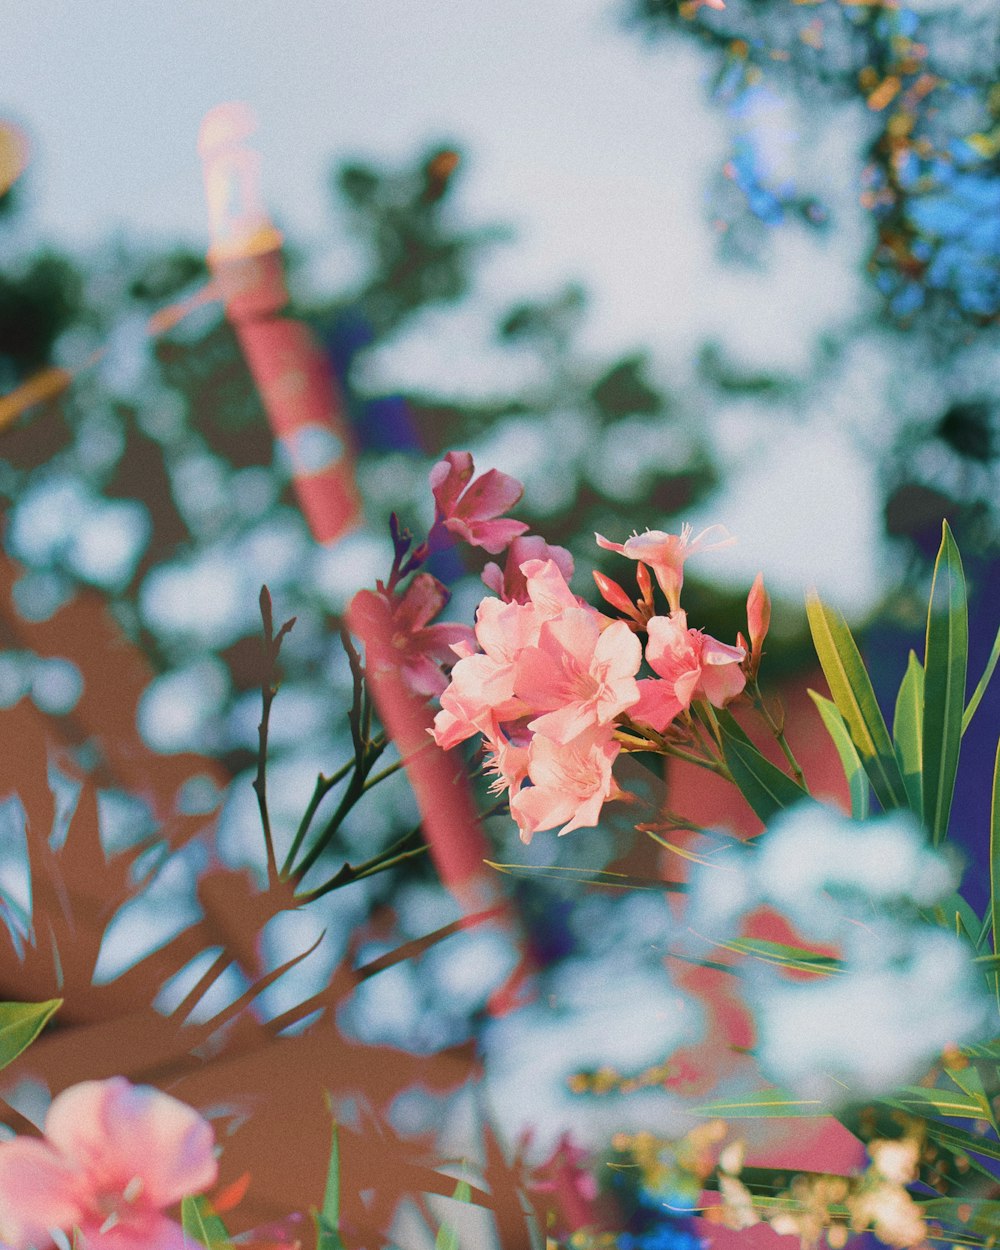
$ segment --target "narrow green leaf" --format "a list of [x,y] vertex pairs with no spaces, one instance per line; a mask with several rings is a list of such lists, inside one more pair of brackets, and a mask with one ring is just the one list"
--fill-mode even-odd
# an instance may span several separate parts
[[485,860],[487,866],[511,876],[524,878],[539,877],[591,885],[597,885],[628,889],[652,889],[664,891],[684,892],[687,888],[686,884],[646,877],[626,874],[600,869],[588,869],[562,865],[537,865],[501,863]]
[[895,750],[911,809],[921,820],[923,812],[922,785],[923,757],[924,669],[911,649],[906,671],[898,691],[893,724]]
[[37,1003],[0,1003],[0,1068],[7,1066],[35,1040],[46,1024],[62,1004],[63,999],[55,999]]
[[224,1223],[214,1211],[208,1201],[202,1197],[184,1197],[181,1206],[181,1222],[185,1237],[193,1238],[208,1250],[235,1250]]
[[765,824],[779,811],[796,803],[808,796],[798,783],[765,758],[750,741],[731,715],[727,713],[718,717],[722,734],[723,756],[735,783],[754,812]]
[[322,1206],[314,1215],[317,1231],[317,1250],[346,1250],[340,1233],[340,1170],[339,1127],[335,1118],[332,1125],[330,1156]]
[[[443,1222],[440,1226],[435,1241],[435,1250],[460,1250],[460,1240],[457,1232],[448,1222]],[[471,1189],[467,1182],[459,1181],[452,1196],[454,1200],[466,1203],[471,1202]]]
[[1000,629],[998,629],[991,652],[982,676],[969,701],[962,718],[962,735],[965,733],[991,680],[1000,658]]
[[882,1099],[885,1103],[907,1111],[917,1109],[932,1110],[943,1116],[976,1120],[985,1120],[990,1117],[978,1098],[967,1096],[963,1093],[923,1087],[902,1087],[894,1097]]
[[844,965],[840,959],[815,952],[808,949],[762,939],[735,938],[727,941],[720,941],[716,945],[774,964],[796,970],[814,972],[828,975],[842,971]]
[[852,819],[865,820],[869,813],[869,781],[843,718],[833,702],[810,688],[808,693],[819,713],[837,751],[849,788]]
[[995,1234],[1000,1225],[1000,1201],[971,1197],[964,1194],[955,1198],[934,1198],[922,1201],[918,1198],[918,1204],[925,1217],[953,1225],[963,1233],[972,1233],[988,1237]]
[[936,845],[946,836],[960,751],[968,652],[968,615],[965,580],[960,556],[949,526],[944,521],[942,542],[936,559],[928,613],[924,663],[923,772],[923,799],[924,821]]
[[[990,913],[992,921],[992,942],[995,955],[1000,956],[1000,740],[998,740],[992,787],[989,854],[990,858]],[[995,974],[993,985],[998,1007],[1000,1010],[1000,969]]]
[[[964,1153],[974,1153],[993,1159],[1000,1160],[1000,1144],[988,1138],[970,1133],[961,1128],[922,1116],[918,1117],[924,1120],[928,1136],[951,1149]],[[888,1103],[891,1100],[880,1100]],[[911,1107],[911,1114],[920,1114],[913,1112]]]
[[979,1070],[976,1065],[971,1064],[963,1069],[947,1068],[947,1075],[952,1082],[967,1095],[978,1103],[981,1109],[981,1118],[989,1122],[996,1132],[998,1128],[997,1122]]
[[815,648],[836,705],[843,718],[879,801],[884,810],[907,806],[907,794],[886,725],[863,662],[850,630],[840,613],[823,605],[814,591],[807,596],[807,614]]
[[829,1114],[827,1107],[821,1100],[807,1100],[791,1098],[781,1089],[766,1089],[747,1094],[734,1101],[720,1101],[694,1108],[699,1113],[720,1116],[724,1118],[778,1118],[791,1117],[795,1118],[823,1116]]

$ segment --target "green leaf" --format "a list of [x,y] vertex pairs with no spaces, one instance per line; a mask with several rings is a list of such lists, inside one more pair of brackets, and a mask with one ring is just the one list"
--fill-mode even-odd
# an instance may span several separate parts
[[954,1225],[964,1233],[969,1232],[985,1236],[993,1235],[1000,1226],[1000,1202],[993,1200],[964,1196],[953,1198],[934,1198],[926,1200],[916,1199],[924,1216],[935,1220]]
[[964,735],[987,688],[1000,659],[1000,629],[998,629],[991,652],[982,676],[972,695],[966,708],[962,720],[962,734]]
[[560,865],[535,865],[502,863],[485,860],[487,866],[511,876],[524,878],[539,877],[591,885],[597,885],[628,889],[653,889],[663,891],[684,892],[687,888],[686,884],[652,878],[625,874],[602,869],[589,869]]
[[774,964],[791,969],[828,975],[842,971],[844,965],[840,959],[815,952],[808,949],[762,939],[736,938],[726,941],[720,941],[716,945]]
[[989,1114],[978,1098],[967,1096],[963,1093],[923,1087],[901,1087],[895,1096],[880,1100],[887,1104],[910,1112],[917,1110],[933,1110],[943,1116],[976,1120],[989,1120]]
[[[990,912],[992,920],[992,937],[994,954],[1000,955],[1000,740],[998,740],[992,787],[989,854],[990,858]],[[998,1007],[1000,1007],[1000,970],[995,977],[995,991]]]
[[921,1116],[925,1123],[927,1134],[938,1143],[948,1146],[951,1150],[963,1153],[974,1153],[993,1159],[1000,1160],[1000,1143],[988,1138],[970,1133],[960,1128]]
[[720,1101],[694,1108],[695,1112],[726,1118],[795,1118],[824,1116],[830,1113],[823,1100],[806,1100],[792,1098],[781,1089],[766,1089],[747,1094],[734,1101]]
[[209,1250],[235,1250],[224,1223],[214,1211],[208,1201],[202,1197],[184,1197],[181,1206],[181,1222],[185,1236],[194,1239]]
[[[435,1241],[435,1250],[460,1250],[460,1243],[457,1231],[444,1221],[440,1226]],[[467,1182],[459,1181],[452,1196],[454,1200],[466,1203],[471,1202],[471,1189]]]
[[346,1250],[339,1230],[340,1220],[340,1171],[339,1128],[335,1119],[332,1126],[330,1158],[329,1162],[322,1206],[319,1211],[313,1213],[317,1231],[317,1250]]
[[808,797],[805,790],[795,781],[764,757],[750,741],[729,712],[718,714],[724,758],[735,783],[754,812],[765,824],[779,811]]
[[851,738],[844,719],[833,702],[810,688],[808,693],[819,713],[837,751],[849,788],[852,819],[865,820],[869,813],[869,782],[860,758]]
[[37,1003],[0,1003],[0,1068],[7,1066],[35,1040],[47,1023],[62,1004],[63,999],[55,999]]
[[911,809],[921,820],[923,812],[922,784],[923,752],[924,670],[914,652],[910,650],[908,664],[897,695],[893,725],[895,750]]
[[968,652],[968,616],[965,579],[958,549],[948,525],[944,521],[942,541],[935,564],[927,622],[925,658],[923,737],[923,799],[924,821],[936,845],[946,836],[960,751]]
[[885,811],[908,805],[907,795],[894,750],[867,672],[850,630],[840,613],[822,604],[814,591],[807,596],[807,614],[815,648],[836,705],[843,718],[879,801]]

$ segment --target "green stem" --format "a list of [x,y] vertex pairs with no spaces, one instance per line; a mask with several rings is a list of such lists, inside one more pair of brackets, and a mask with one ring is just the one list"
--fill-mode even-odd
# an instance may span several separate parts
[[299,850],[314,817],[325,796],[356,766],[356,759],[351,759],[328,778],[319,773],[312,795],[298,827],[281,869],[281,878],[286,879],[295,857]]

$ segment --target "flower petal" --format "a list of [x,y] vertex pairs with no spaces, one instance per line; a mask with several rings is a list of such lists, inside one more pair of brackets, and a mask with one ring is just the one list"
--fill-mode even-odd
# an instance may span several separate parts
[[17,1250],[28,1250],[33,1246],[50,1244],[49,1230],[71,1228],[83,1218],[83,1195],[76,1171],[44,1142],[21,1137],[0,1145],[0,1236]]
[[159,1210],[184,1197],[201,1192],[215,1182],[218,1168],[213,1151],[214,1135],[210,1124],[193,1108],[150,1086],[135,1086],[120,1076],[106,1081],[83,1082],[66,1090],[54,1099],[46,1119],[45,1132],[50,1142],[69,1159],[87,1171],[97,1185],[125,1185],[135,1175],[141,1179],[145,1205]]

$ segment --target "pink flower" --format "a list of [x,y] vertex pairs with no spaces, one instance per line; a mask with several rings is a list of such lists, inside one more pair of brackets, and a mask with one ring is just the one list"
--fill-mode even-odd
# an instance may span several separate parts
[[433,547],[434,531],[442,527],[459,539],[497,555],[509,546],[514,539],[525,533],[529,527],[524,523],[508,519],[497,519],[519,501],[523,493],[523,486],[515,479],[496,470],[489,470],[470,483],[474,470],[473,458],[469,452],[450,452],[431,469],[430,482],[436,506],[435,524],[431,539]]
[[[684,524],[679,536],[649,529],[641,535],[634,535],[623,544],[612,543],[600,534],[595,535],[598,545],[649,565],[652,569],[673,613],[679,611],[684,561],[695,552],[715,550],[730,545],[735,541],[721,525],[711,526],[692,538],[692,526]],[[710,538],[717,531],[721,536],[716,539]]]
[[529,750],[528,775],[532,783],[529,788],[522,788],[510,799],[510,811],[517,823],[522,841],[529,844],[535,831],[562,825],[560,836],[580,827],[596,825],[603,805],[617,790],[612,775],[612,765],[620,750],[620,744],[614,740],[612,727],[590,729],[568,743],[560,744],[539,734],[533,736]]
[[211,1125],[191,1107],[159,1091],[118,1077],[103,1081],[88,1081],[71,1087],[54,1098],[45,1121],[45,1141],[21,1137],[0,1145],[0,1234],[17,1250],[51,1247],[53,1229],[70,1234],[77,1228],[85,1250],[181,1250],[190,1245],[180,1226],[160,1213],[186,1196],[202,1192],[217,1180]]
[[509,603],[487,596],[479,604],[475,633],[482,653],[462,655],[452,672],[450,686],[440,695],[441,710],[435,718],[434,737],[439,746],[449,748],[477,733],[491,734],[496,723],[519,719],[531,713],[534,704],[523,701],[515,692],[516,664],[523,651],[537,643],[542,625],[568,609],[579,609],[579,604],[555,561],[530,560],[522,566],[528,597],[528,603]]
[[648,623],[647,661],[662,680],[639,681],[640,699],[630,710],[631,717],[661,731],[697,698],[707,699],[713,706],[722,707],[744,689],[746,678],[740,666],[746,655],[744,648],[728,646],[697,630],[688,629],[686,614],[678,610],[667,617],[652,617]]
[[368,657],[369,663],[397,666],[405,683],[415,694],[425,697],[440,694],[449,683],[440,665],[455,660],[455,648],[465,644],[470,650],[474,641],[473,631],[465,625],[452,623],[429,624],[448,602],[451,592],[429,573],[417,573],[401,597],[393,597],[385,593],[366,590],[359,591],[352,602],[350,611],[354,619],[369,623],[363,635],[374,644],[375,654]]
[[573,559],[569,551],[562,547],[549,545],[537,534],[515,538],[509,547],[504,568],[491,562],[486,565],[482,574],[482,579],[486,586],[502,599],[509,602],[526,602],[528,598],[527,583],[522,567],[528,560],[552,561],[567,582],[572,576],[574,569]]
[[515,691],[534,710],[544,713],[530,722],[528,728],[563,745],[593,725],[606,725],[640,697],[634,678],[643,657],[640,641],[624,622],[614,622],[602,632],[599,625],[600,617],[593,608],[571,608],[541,626],[537,644],[523,649],[517,660]]

